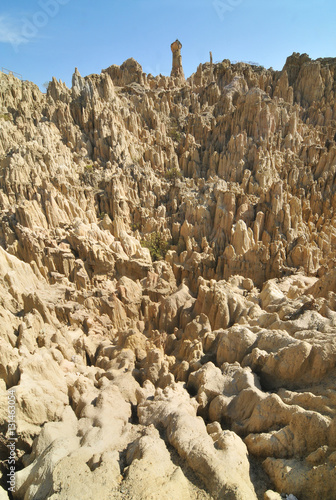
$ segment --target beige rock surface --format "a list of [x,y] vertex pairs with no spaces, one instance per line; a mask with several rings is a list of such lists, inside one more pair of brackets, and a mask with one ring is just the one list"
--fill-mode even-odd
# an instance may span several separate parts
[[71,89],[54,77],[45,95],[33,84],[0,72],[0,473],[0,497],[5,498],[9,436],[7,389],[16,393],[17,468],[15,496],[18,500],[94,498],[123,500],[144,499],[272,499],[285,498],[334,500],[336,496],[335,466],[336,462],[336,256],[335,181],[336,159],[336,58],[312,60],[305,54],[292,54],[280,72],[229,61],[201,65],[189,79],[184,78],[179,43],[172,44],[174,73],[171,77],[146,75],[134,58],[105,69],[101,74],[82,77],[76,67]]

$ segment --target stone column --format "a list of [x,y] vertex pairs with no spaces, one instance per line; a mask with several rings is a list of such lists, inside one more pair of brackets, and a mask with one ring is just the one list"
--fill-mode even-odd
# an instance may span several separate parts
[[212,82],[214,81],[213,66],[213,58],[211,50],[210,52],[210,68],[209,81]]
[[182,77],[184,80],[184,74],[182,64],[182,60],[181,51],[182,45],[179,40],[177,40],[171,44],[171,49],[173,54],[173,58],[171,76],[174,77]]

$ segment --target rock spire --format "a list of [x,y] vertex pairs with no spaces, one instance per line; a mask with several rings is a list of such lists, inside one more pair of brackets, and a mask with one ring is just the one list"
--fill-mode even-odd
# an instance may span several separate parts
[[171,48],[173,55],[172,67],[171,76],[174,77],[180,77],[184,78],[184,74],[182,65],[182,61],[181,50],[182,46],[181,42],[177,39],[176,41],[171,44]]

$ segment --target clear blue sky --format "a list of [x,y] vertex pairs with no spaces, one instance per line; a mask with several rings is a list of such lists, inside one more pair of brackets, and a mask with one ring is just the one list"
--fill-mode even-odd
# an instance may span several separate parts
[[254,61],[268,68],[281,69],[285,63],[286,57],[294,52],[308,53],[312,58],[336,56],[336,0],[108,0],[0,0],[0,66],[21,73],[24,79],[30,80],[41,86],[54,76],[70,86],[72,74],[76,65],[83,76],[96,73],[113,64],[120,64],[129,57],[134,57],[147,73],[170,75],[171,57],[170,44],[178,37],[182,43],[182,59],[186,77],[195,71],[199,63],[209,61],[209,50],[213,52],[214,61],[230,60]]

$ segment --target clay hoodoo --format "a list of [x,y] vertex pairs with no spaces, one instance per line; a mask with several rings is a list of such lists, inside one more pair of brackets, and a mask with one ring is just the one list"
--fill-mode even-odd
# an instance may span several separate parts
[[174,77],[184,78],[184,74],[182,65],[182,61],[181,50],[182,46],[181,41],[177,40],[171,44],[171,49],[173,56],[172,67],[171,76]]

